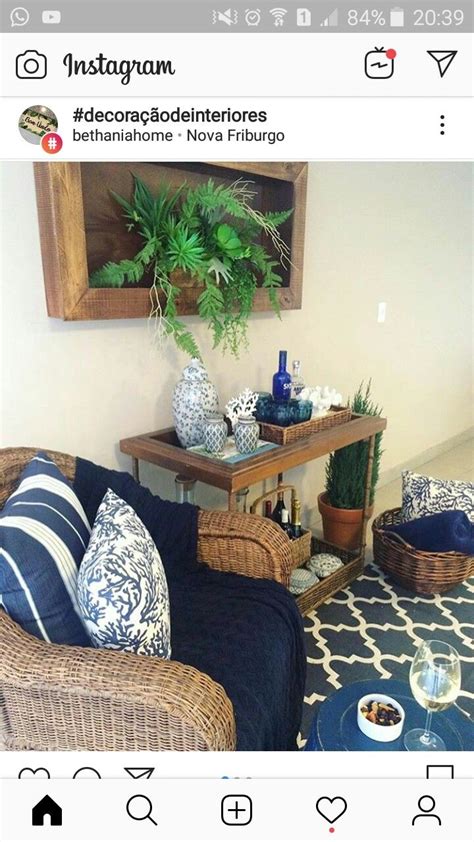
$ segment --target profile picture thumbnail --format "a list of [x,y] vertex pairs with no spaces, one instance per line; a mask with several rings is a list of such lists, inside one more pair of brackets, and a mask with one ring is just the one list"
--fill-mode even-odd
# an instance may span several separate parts
[[24,110],[19,119],[18,125],[21,136],[28,142],[33,144],[40,145],[43,137],[47,134],[57,132],[58,126],[58,120],[54,112],[44,105],[33,105]]

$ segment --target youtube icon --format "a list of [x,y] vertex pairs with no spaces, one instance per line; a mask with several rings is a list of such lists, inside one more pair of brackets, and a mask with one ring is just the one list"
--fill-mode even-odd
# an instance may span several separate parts
[[42,13],[42,23],[49,25],[59,24],[61,21],[61,12],[58,10],[44,10]]

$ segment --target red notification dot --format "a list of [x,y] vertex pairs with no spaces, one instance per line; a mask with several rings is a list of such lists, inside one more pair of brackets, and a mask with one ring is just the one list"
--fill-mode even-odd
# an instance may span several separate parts
[[335,829],[334,827],[331,827],[329,830],[330,833],[334,833]]
[[393,60],[396,56],[397,55],[396,50],[392,49],[388,49],[386,52],[386,54],[387,58]]
[[49,154],[56,154],[61,150],[63,143],[61,136],[58,133],[51,132],[44,135],[41,141],[41,145],[43,150]]

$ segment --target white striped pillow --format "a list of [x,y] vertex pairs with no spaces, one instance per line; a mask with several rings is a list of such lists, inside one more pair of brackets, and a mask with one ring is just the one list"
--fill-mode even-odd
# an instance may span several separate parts
[[86,646],[90,645],[89,637],[81,620],[76,596],[78,568],[87,548],[90,536],[90,527],[84,510],[71,485],[51,459],[45,453],[38,453],[23,471],[18,488],[8,499],[0,516],[0,600],[8,614],[26,631],[49,642]]

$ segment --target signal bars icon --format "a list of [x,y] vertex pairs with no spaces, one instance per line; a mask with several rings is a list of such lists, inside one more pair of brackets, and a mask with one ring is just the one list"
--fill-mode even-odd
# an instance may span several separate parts
[[324,19],[320,26],[323,27],[338,27],[338,9],[335,9],[328,17]]
[[284,23],[284,19],[287,14],[287,10],[282,8],[275,8],[270,10],[270,14],[274,17],[274,23],[276,27],[282,27]]

